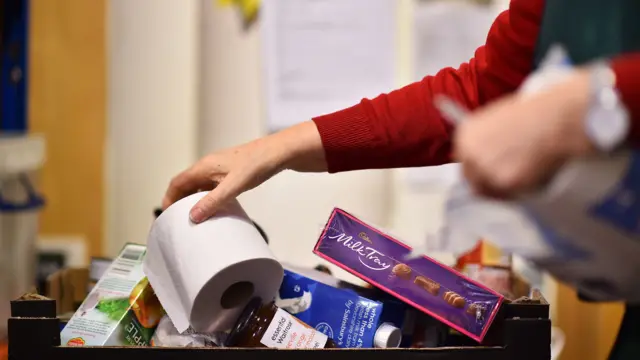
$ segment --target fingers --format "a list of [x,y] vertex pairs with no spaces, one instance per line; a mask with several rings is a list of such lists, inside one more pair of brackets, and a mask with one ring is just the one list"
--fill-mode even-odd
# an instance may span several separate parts
[[496,177],[496,172],[502,171],[499,169],[493,169],[493,172],[488,172],[488,167],[478,163],[476,159],[472,156],[466,156],[459,152],[455,154],[455,159],[461,163],[462,171],[463,175],[473,192],[477,195],[488,197],[501,200],[506,200],[510,198],[510,190],[514,190],[508,186],[512,185],[500,183]]
[[472,190],[475,194],[483,196],[487,196],[497,198],[503,198],[504,194],[490,184],[477,167],[471,162],[462,162],[462,168],[464,177]]
[[532,191],[542,184],[535,175],[529,172],[526,168],[515,165],[511,168],[506,169],[495,166],[481,166],[471,161],[467,161],[462,164],[464,176],[472,190],[478,195],[499,200],[509,200],[514,198],[518,194],[523,194]]
[[200,190],[211,190],[214,186],[214,181],[203,174],[194,166],[184,171],[172,179],[162,201],[162,209],[164,210],[177,201]]
[[222,182],[196,203],[190,212],[190,220],[195,223],[200,223],[206,220],[212,216],[228,201],[236,197],[242,192],[241,188],[241,184],[236,181],[232,178],[227,177]]

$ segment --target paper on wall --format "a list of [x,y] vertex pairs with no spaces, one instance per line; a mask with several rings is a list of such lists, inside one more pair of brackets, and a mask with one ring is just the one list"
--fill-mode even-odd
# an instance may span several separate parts
[[352,106],[365,97],[373,97],[393,89],[395,84],[396,24],[396,0],[264,0],[261,9],[264,52],[268,127],[270,131],[278,130],[317,116]]
[[[414,80],[417,81],[428,75],[434,75],[443,68],[450,67],[456,67],[472,58],[476,49],[484,44],[489,30],[498,12],[497,7],[464,1],[437,1],[415,1],[413,23],[413,48]],[[413,188],[451,186],[458,173],[458,165],[453,164],[443,166],[412,168],[406,170],[406,182]]]
[[456,67],[472,58],[477,48],[484,44],[491,25],[495,19],[497,14],[496,8],[492,6],[487,6],[465,1],[417,1],[414,10],[414,28],[413,32],[414,50],[414,76],[416,81],[428,75],[434,75],[440,70],[447,67]]

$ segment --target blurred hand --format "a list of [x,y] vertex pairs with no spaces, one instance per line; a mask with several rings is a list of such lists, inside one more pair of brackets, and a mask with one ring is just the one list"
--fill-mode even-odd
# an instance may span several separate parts
[[192,166],[172,179],[163,199],[162,206],[164,210],[175,202],[196,192],[209,190],[210,192],[197,203],[190,212],[191,220],[196,223],[202,222],[210,217],[228,201],[248,190],[253,189],[286,168],[299,171],[326,171],[326,164],[320,136],[313,122],[306,122],[283,131],[233,148],[213,153],[202,158]]
[[589,102],[589,74],[584,71],[578,71],[567,80],[539,93],[524,96],[517,94],[507,96],[471,114],[468,119],[458,126],[455,136],[455,156],[461,163],[464,175],[472,188],[482,195],[499,198],[508,198],[538,189],[548,181],[566,161],[575,157],[583,156],[595,151],[584,131],[583,119]]

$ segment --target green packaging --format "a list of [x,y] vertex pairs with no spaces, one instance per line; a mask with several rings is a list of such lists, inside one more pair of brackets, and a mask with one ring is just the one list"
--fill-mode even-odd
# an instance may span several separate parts
[[154,292],[142,270],[146,247],[142,245],[132,244],[127,244],[106,271],[65,327],[61,333],[61,345],[66,346],[150,346],[153,334],[164,312]]

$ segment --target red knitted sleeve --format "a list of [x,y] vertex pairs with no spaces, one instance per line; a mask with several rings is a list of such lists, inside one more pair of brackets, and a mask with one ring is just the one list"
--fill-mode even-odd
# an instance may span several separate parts
[[444,164],[450,161],[452,130],[433,106],[432,99],[435,94],[445,94],[471,108],[475,108],[504,94],[515,91],[532,69],[534,52],[545,0],[512,0],[509,10],[500,14],[491,27],[485,45],[477,49],[474,58],[456,68],[446,68],[434,75],[390,93],[381,95],[371,100],[365,99],[353,107],[313,119],[320,133],[330,173],[364,169],[423,166]]
[[640,53],[637,52],[620,56],[612,60],[612,67],[616,75],[617,87],[620,93],[622,99],[630,113],[632,121],[631,127],[630,138],[631,142],[636,146],[640,145]]

